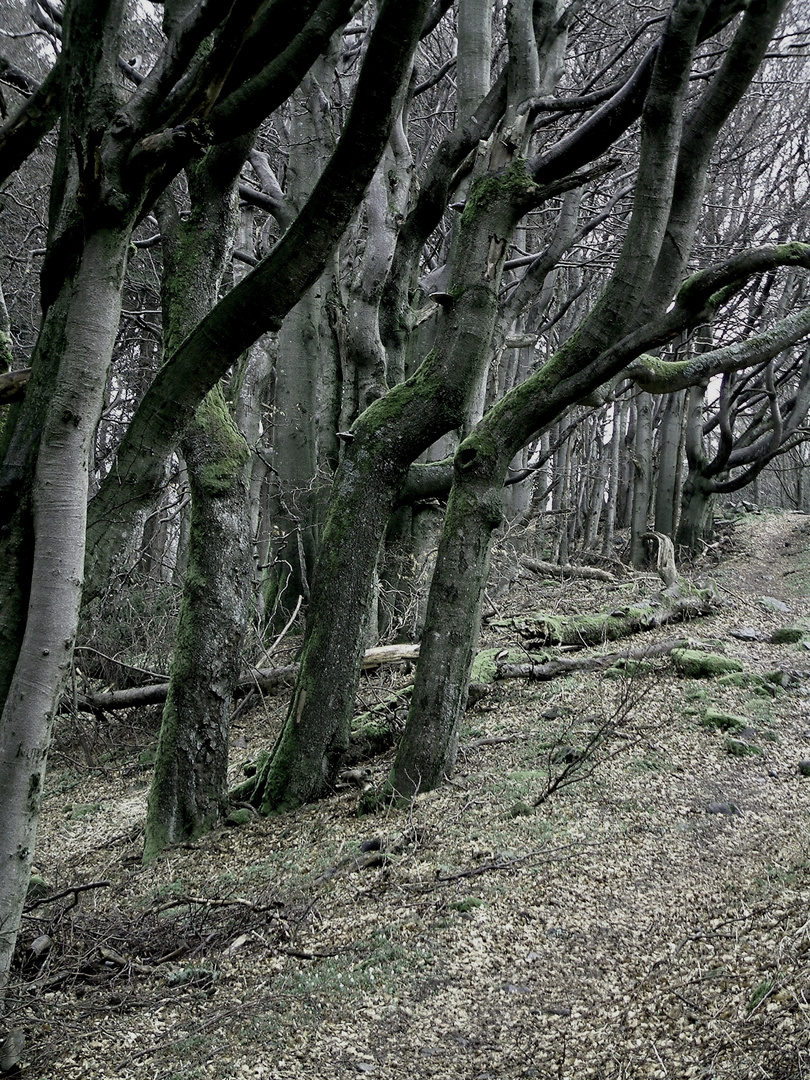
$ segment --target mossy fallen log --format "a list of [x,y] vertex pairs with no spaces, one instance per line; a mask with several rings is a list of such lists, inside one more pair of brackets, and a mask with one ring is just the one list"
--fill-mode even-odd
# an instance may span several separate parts
[[687,641],[679,638],[638,649],[586,657],[562,657],[539,663],[505,663],[497,665],[497,679],[522,678],[546,681],[568,674],[604,671],[623,665],[628,669],[628,676],[632,678],[632,665],[646,660],[671,654],[673,650],[685,648]]
[[674,665],[679,672],[689,678],[710,678],[743,671],[743,666],[741,662],[718,653],[712,653],[686,648],[674,650],[672,658]]
[[698,590],[694,592],[672,594],[665,592],[660,603],[623,607],[610,612],[591,615],[564,615],[556,616],[539,614],[521,618],[493,620],[490,627],[517,630],[526,641],[528,648],[552,645],[589,646],[617,640],[634,634],[651,630],[673,623],[682,622],[705,615],[713,611],[717,603],[715,595],[711,590]]

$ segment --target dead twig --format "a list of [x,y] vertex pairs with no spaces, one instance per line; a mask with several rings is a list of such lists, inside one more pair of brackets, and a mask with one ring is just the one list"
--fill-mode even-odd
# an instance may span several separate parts
[[242,907],[259,914],[275,911],[284,906],[282,901],[274,901],[264,905],[258,905],[244,899],[238,898],[228,900],[190,896],[181,896],[151,909],[155,912],[161,912],[176,907],[191,905],[205,906],[209,908]]
[[52,903],[69,895],[73,894],[73,900],[64,911],[68,911],[78,903],[78,895],[83,892],[98,888],[111,887],[111,882],[105,881],[79,885],[71,886],[57,893],[44,897],[35,900],[24,908],[24,914],[32,911],[39,907]]

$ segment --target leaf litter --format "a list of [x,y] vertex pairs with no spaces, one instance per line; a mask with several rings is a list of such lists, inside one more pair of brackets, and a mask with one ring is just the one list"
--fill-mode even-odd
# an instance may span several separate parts
[[[727,685],[678,677],[666,658],[653,660],[649,672],[616,679],[587,673],[540,684],[515,679],[497,683],[467,715],[456,774],[443,788],[376,817],[359,817],[356,787],[293,814],[218,829],[192,844],[174,846],[147,868],[140,865],[149,758],[160,718],[156,712],[110,718],[107,726],[78,732],[83,719],[59,721],[38,846],[35,872],[44,883],[25,916],[5,1023],[24,1032],[23,1076],[67,1080],[340,1077],[482,1079],[676,1078],[794,1080],[810,1076],[810,860],[807,828],[810,788],[797,763],[810,755],[810,658],[801,643],[770,645],[771,632],[808,617],[808,519],[799,515],[752,515],[737,527],[733,551],[695,568],[696,577],[713,580],[725,603],[715,614],[687,625],[687,636],[742,661],[747,675],[784,671],[786,687],[769,693],[743,680]],[[650,575],[627,574],[616,583],[573,579],[550,583],[517,569],[509,592],[497,598],[497,616],[597,612],[655,592],[661,585]],[[239,714],[233,734],[233,781],[246,760],[271,741],[285,709],[283,698],[267,698],[261,708]],[[723,732],[702,724],[707,708],[750,719],[750,740],[762,753],[739,757],[726,751]],[[484,627],[482,647],[521,648],[512,631]],[[366,679],[367,696],[383,699],[397,679],[389,673]],[[362,763],[379,785],[391,764],[391,752]],[[590,746],[571,782],[540,796]],[[788,604],[790,615],[760,603],[765,595]],[[93,769],[81,761],[89,739],[97,750]],[[753,625],[758,637],[734,637],[731,631]],[[652,644],[666,635],[664,628],[642,636]]]

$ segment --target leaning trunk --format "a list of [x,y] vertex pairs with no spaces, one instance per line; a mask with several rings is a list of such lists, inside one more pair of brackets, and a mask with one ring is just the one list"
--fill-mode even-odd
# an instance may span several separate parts
[[430,594],[410,714],[421,716],[420,724],[407,724],[389,781],[393,793],[404,798],[437,787],[453,769],[457,753],[459,723],[466,707],[469,674],[477,642],[483,597],[489,563],[492,532],[502,519],[501,489],[485,476],[478,483],[473,477],[465,484],[454,483],[448,504],[439,555]]

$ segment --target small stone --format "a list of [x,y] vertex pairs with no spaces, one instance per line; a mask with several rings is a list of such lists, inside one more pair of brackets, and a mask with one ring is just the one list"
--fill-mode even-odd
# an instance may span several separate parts
[[761,748],[755,744],[746,742],[739,739],[731,738],[726,738],[724,745],[725,752],[734,757],[762,756],[763,752]]
[[729,630],[730,635],[739,640],[755,642],[763,641],[767,640],[767,635],[760,631],[750,627],[739,627],[741,628]]
[[762,596],[759,601],[762,606],[771,611],[782,614],[788,614],[790,610],[789,606],[785,603],[777,598],[769,596]]
[[552,753],[551,760],[553,764],[572,764],[582,759],[584,755],[582,750],[576,747],[570,746],[564,746],[557,749]]
[[743,816],[742,812],[736,804],[732,802],[715,802],[710,804],[706,808],[706,813],[711,814],[733,816]]
[[466,709],[470,710],[484,698],[490,691],[491,687],[484,683],[470,683],[468,690],[468,696]]
[[810,760],[805,759],[798,762],[798,770],[800,775],[806,777],[810,776]]
[[23,1052],[25,1044],[25,1037],[21,1028],[13,1028],[0,1047],[0,1073],[11,1073],[17,1067]]

